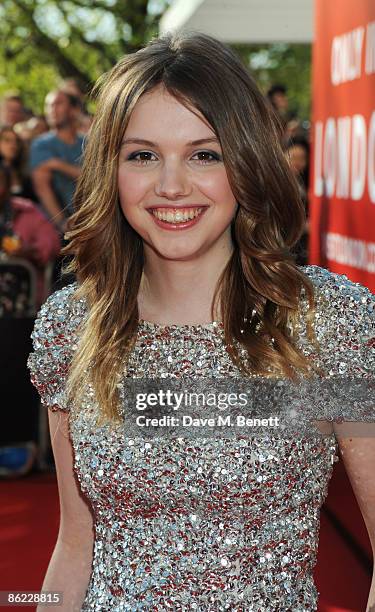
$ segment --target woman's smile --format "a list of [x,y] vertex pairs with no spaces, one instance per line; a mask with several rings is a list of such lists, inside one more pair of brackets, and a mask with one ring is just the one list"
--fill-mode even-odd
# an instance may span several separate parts
[[182,230],[191,228],[199,222],[208,208],[207,206],[180,206],[178,207],[156,207],[148,208],[147,210],[151,215],[156,225],[164,229],[171,230]]

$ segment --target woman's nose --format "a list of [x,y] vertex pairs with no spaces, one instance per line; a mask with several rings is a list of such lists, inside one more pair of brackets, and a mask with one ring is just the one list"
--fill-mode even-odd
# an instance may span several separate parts
[[155,185],[155,194],[158,196],[165,197],[169,199],[174,199],[179,197],[188,195],[191,191],[191,184],[186,169],[180,164],[176,162],[171,163],[165,163],[158,176]]

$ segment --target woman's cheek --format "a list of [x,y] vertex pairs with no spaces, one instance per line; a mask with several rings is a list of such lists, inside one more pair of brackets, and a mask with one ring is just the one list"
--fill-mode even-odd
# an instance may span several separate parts
[[145,197],[150,186],[150,181],[147,177],[143,176],[139,173],[126,172],[120,170],[119,175],[119,187],[120,199],[127,206],[139,204]]
[[225,170],[221,168],[216,171],[213,171],[206,175],[199,177],[201,179],[198,181],[200,190],[205,193],[213,201],[219,202],[223,200],[227,201],[229,197],[233,197]]

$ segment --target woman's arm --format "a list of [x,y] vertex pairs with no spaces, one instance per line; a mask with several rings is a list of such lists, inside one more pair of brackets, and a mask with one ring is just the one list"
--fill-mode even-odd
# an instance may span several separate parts
[[[375,557],[375,423],[346,422],[341,424],[334,424],[334,429],[348,476],[363,516],[369,536],[373,551],[373,557]],[[368,600],[366,612],[375,612],[375,574],[374,572]]]
[[[59,591],[63,593],[63,603],[58,612],[74,612],[80,610],[86,593],[91,574],[94,536],[93,527],[93,517],[88,503],[82,495],[73,470],[73,454],[72,447],[68,434],[68,415],[60,411],[53,412],[48,410],[51,439],[55,460],[60,501],[60,526],[57,540],[43,584],[42,590],[55,592]],[[38,606],[37,612],[56,611],[56,606],[46,607]]]

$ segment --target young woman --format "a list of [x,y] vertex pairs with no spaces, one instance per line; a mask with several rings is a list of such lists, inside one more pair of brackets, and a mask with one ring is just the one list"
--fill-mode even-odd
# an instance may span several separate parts
[[[157,38],[145,48],[122,59],[102,81],[96,116],[88,139],[83,171],[75,197],[76,211],[68,234],[77,282],[52,295],[42,308],[33,335],[35,351],[28,358],[33,380],[48,407],[61,503],[60,533],[42,589],[64,592],[63,610],[229,610],[236,611],[317,610],[317,592],[312,577],[318,541],[319,517],[339,443],[373,543],[375,532],[375,485],[369,476],[375,460],[374,439],[346,436],[335,418],[344,416],[338,399],[331,397],[324,416],[317,410],[317,435],[288,438],[273,432],[261,437],[249,431],[232,437],[211,435],[151,438],[127,434],[127,417],[123,420],[128,380],[151,379],[225,380],[230,393],[232,380],[283,380],[344,374],[366,379],[372,376],[370,346],[372,297],[368,289],[318,267],[297,268],[290,253],[304,226],[303,206],[264,99],[244,67],[230,49],[214,39],[197,33]],[[369,608],[375,604],[375,584],[369,597]],[[360,407],[349,416],[361,421]]]

